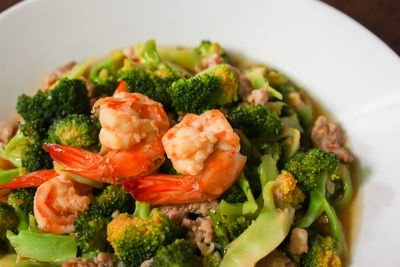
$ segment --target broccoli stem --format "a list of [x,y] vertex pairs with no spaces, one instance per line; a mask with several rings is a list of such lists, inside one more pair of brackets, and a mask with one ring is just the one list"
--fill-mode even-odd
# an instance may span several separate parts
[[20,174],[19,169],[17,168],[13,169],[5,170],[0,170],[0,185],[2,185],[11,182],[13,178],[15,178],[19,176]]
[[294,217],[294,209],[290,206],[282,210],[277,210],[275,204],[273,196],[273,191],[277,183],[275,182],[268,182],[263,189],[263,198],[264,202],[259,215],[256,219],[240,236],[227,246],[227,250],[225,255],[221,262],[221,267],[228,266],[253,266],[262,258],[268,254],[273,250],[284,240],[288,233]]
[[237,182],[239,186],[245,194],[248,200],[243,203],[230,203],[224,200],[221,200],[220,204],[219,209],[222,215],[240,216],[250,214],[256,211],[258,207],[257,203],[255,200],[253,195],[248,181],[246,177],[243,172],[242,172]]
[[150,205],[149,203],[145,203],[137,201],[136,202],[136,207],[134,213],[134,215],[135,217],[144,218],[148,217],[150,213]]
[[[60,77],[61,78],[65,78],[72,79],[76,78],[77,79],[81,78],[85,72],[91,65],[94,61],[95,61],[96,57],[92,57],[83,61],[83,62],[79,64],[74,66],[71,70]],[[49,89],[50,90],[54,89],[58,84],[59,82],[59,80],[53,84]]]
[[319,198],[318,197],[319,192],[316,190],[312,190],[309,196],[310,200],[309,201],[309,205],[306,213],[300,220],[297,224],[298,229],[299,228],[307,228],[318,218],[322,215],[323,211],[323,207],[321,202]]
[[330,205],[325,197],[320,193],[322,192],[317,192],[317,196],[319,199],[328,217],[331,228],[331,232],[332,236],[336,241],[336,246],[335,250],[337,254],[339,257],[343,255],[347,250],[346,238],[345,237],[341,222],[340,221],[336,213],[334,208]]
[[276,165],[277,163],[277,159],[270,154],[266,154],[261,157],[261,162],[258,168],[258,172],[260,176],[261,186],[261,190],[269,181],[274,181],[279,174],[279,172]]
[[333,203],[333,205],[335,209],[342,210],[349,204],[352,199],[353,193],[353,188],[351,175],[349,170],[347,166],[342,164],[341,163],[342,180],[343,178],[344,190],[342,196]]
[[306,213],[300,220],[297,224],[297,227],[302,228],[307,228],[317,219],[321,216],[323,212],[323,208],[322,203],[319,197],[319,193],[325,196],[326,190],[326,185],[325,185],[328,178],[329,174],[325,172],[321,174],[321,178],[317,180],[317,188],[314,189],[310,191],[309,198],[309,205]]
[[215,239],[219,241],[217,243],[223,247],[225,250],[225,248],[229,243],[229,239],[225,228],[223,222],[222,217],[219,211],[214,210],[210,210],[209,213],[209,215],[212,221],[214,229],[215,236],[218,237]]
[[278,91],[270,86],[267,86],[267,90],[269,91],[271,97],[277,98],[279,100],[283,100],[283,95]]
[[7,237],[13,247],[19,256],[25,258],[29,258],[40,261],[47,262],[61,262],[76,257],[77,251],[77,246],[74,235],[60,235],[45,233],[38,230],[35,223],[32,214],[30,217],[30,224],[29,229],[19,231],[18,235],[8,230],[7,233]]

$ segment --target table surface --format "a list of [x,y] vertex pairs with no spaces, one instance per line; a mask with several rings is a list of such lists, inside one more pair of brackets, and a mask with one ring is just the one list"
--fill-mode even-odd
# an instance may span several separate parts
[[[320,0],[340,10],[362,24],[380,38],[387,44],[400,56],[400,0]],[[22,0],[0,0],[0,12],[21,1]]]

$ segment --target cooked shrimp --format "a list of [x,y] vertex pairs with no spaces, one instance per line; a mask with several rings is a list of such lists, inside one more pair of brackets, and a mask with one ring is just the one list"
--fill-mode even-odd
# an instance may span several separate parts
[[59,175],[54,178],[47,181],[39,186],[36,192],[34,200],[34,215],[39,229],[45,232],[59,234],[66,234],[74,231],[73,223],[76,219],[79,213],[83,212],[88,209],[90,202],[90,198],[86,195],[91,191],[87,187],[76,183],[70,180],[64,175]]
[[194,203],[214,200],[224,193],[235,181],[245,165],[246,157],[240,154],[240,145],[239,138],[221,112],[217,110],[210,110],[201,115],[187,114],[180,123],[171,128],[163,137],[162,141],[168,157],[177,171],[186,175],[181,176],[158,174],[139,177],[124,182],[123,186],[130,191],[136,200],[156,204],[179,204]]
[[59,175],[57,173],[55,170],[40,170],[30,173],[14,178],[13,178],[11,182],[1,185],[0,186],[0,190],[5,189],[14,189],[32,187],[37,187],[44,183],[45,182]]
[[49,152],[53,160],[65,166],[65,171],[77,174],[90,179],[108,183],[119,183],[128,178],[150,173],[154,171],[165,161],[164,150],[161,139],[163,135],[169,128],[169,123],[168,118],[161,104],[145,96],[138,93],[128,93],[124,82],[121,83],[114,96],[101,99],[96,102],[93,108],[100,107],[99,118],[102,128],[100,132],[99,138],[102,145],[108,152],[104,156],[71,146],[48,144],[44,144],[44,149]]

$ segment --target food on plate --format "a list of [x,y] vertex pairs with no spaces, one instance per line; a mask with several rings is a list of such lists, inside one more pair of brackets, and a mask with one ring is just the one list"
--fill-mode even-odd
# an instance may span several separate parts
[[154,39],[125,49],[113,51],[103,58],[90,58],[80,63],[72,62],[51,72],[46,78],[43,87],[32,96],[21,95],[15,108],[20,116],[17,128],[12,121],[0,125],[1,146],[0,167],[0,265],[13,259],[12,255],[18,254],[18,266],[206,266],[342,266],[349,254],[349,243],[340,219],[346,213],[353,196],[352,172],[354,157],[346,147],[346,138],[341,128],[322,115],[306,92],[281,73],[264,65],[236,59],[217,43],[205,41],[193,49],[157,47]]

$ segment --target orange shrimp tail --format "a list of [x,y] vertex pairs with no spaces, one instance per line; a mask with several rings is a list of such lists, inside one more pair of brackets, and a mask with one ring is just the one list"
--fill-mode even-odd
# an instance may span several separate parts
[[38,187],[45,182],[59,175],[58,174],[55,170],[40,170],[28,174],[17,177],[12,179],[12,182],[5,184],[4,184],[0,186],[0,190],[5,189],[14,189],[32,187]]
[[128,89],[124,81],[121,81],[118,86],[115,92],[116,93],[124,92],[128,92]]
[[96,166],[103,161],[103,157],[95,153],[79,148],[71,146],[54,144],[50,144],[44,143],[43,145],[43,149],[50,154],[51,158],[58,163],[72,169],[87,169],[93,166]]
[[103,167],[102,169],[104,158],[103,157],[95,153],[90,152],[86,150],[71,146],[54,144],[48,144],[44,143],[43,146],[44,150],[48,152],[53,160],[58,163],[66,167],[62,170],[82,176],[89,179],[95,180],[101,182],[112,182],[104,177],[105,171]]
[[209,199],[203,199],[197,182],[195,176],[179,176],[171,175],[157,174],[155,175],[149,175],[136,178],[123,182],[123,187],[130,192],[135,199],[141,202],[150,203],[155,205],[166,204],[179,204],[201,202]]

